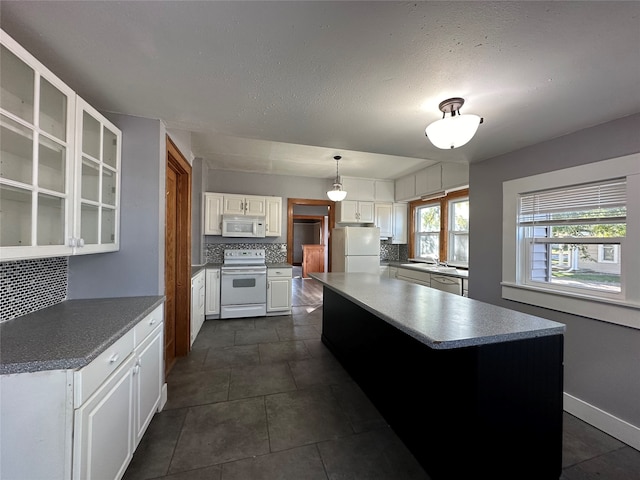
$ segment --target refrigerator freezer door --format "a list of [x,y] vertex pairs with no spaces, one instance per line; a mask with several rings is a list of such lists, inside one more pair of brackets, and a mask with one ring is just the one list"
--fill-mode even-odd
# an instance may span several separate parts
[[345,272],[361,272],[379,275],[380,267],[380,259],[379,255],[371,256],[365,256],[360,255],[356,256],[349,256],[345,257]]
[[380,246],[380,229],[376,227],[345,227],[345,254],[349,256],[352,255],[362,255],[367,256],[374,255],[378,257],[378,262],[379,264]]

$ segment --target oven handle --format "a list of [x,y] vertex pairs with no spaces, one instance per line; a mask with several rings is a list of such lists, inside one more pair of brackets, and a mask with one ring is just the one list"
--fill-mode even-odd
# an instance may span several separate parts
[[245,276],[250,275],[266,275],[266,272],[247,271],[237,272],[233,272],[223,271],[222,273],[223,277],[225,275],[241,275]]

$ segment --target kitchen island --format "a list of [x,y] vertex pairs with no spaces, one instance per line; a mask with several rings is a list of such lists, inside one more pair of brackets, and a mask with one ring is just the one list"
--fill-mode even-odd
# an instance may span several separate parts
[[314,273],[310,276],[324,285],[322,340],[356,381],[433,479],[506,478],[558,479],[561,473],[562,439],[563,325],[558,323],[403,281],[361,273]]

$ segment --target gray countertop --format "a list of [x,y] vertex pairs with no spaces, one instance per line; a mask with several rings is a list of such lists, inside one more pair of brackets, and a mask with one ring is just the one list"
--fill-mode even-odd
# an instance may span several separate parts
[[[192,278],[196,274],[203,269],[208,268],[219,268],[224,264],[220,263],[216,263],[212,262],[204,265],[196,266],[191,267]],[[291,264],[284,262],[276,262],[272,263],[266,263],[267,268],[292,268]]]
[[560,334],[564,334],[565,328],[564,324],[485,303],[457,295],[400,280],[392,279],[364,273],[310,273],[311,277],[368,311],[423,343],[434,349],[449,349]]
[[469,274],[468,269],[456,269],[452,270],[446,269],[445,270],[439,269],[431,264],[416,262],[412,263],[407,261],[403,262],[395,261],[388,261],[388,263],[381,263],[381,265],[385,265],[385,264],[399,268],[406,268],[412,270],[430,273],[430,274],[434,274],[462,278],[468,278]]
[[0,374],[6,374],[65,369],[77,369],[86,365],[126,333],[164,301],[163,295],[98,299],[70,300],[0,324]]
[[268,263],[266,264],[267,268],[292,268],[293,266],[291,264],[284,262],[279,263],[275,262],[273,263]]

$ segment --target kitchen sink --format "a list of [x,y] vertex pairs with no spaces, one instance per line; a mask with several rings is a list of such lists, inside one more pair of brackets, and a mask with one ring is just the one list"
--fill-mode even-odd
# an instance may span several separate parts
[[445,273],[450,272],[448,273],[456,272],[456,267],[442,266],[436,266],[432,264],[422,263],[408,263],[406,264],[401,264],[400,267],[411,267],[418,268],[422,270],[433,272],[440,272]]

